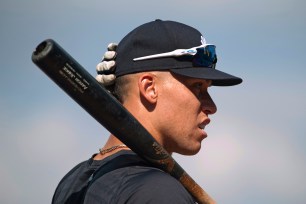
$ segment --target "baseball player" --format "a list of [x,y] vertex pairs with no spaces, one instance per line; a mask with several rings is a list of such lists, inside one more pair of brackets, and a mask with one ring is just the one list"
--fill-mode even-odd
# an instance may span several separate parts
[[[126,35],[119,44],[110,44],[102,62],[97,65],[97,80],[106,87],[122,104],[148,131],[170,154],[175,152],[184,155],[193,155],[199,152],[204,140],[207,136],[206,127],[211,121],[209,116],[217,112],[217,108],[208,91],[211,86],[233,86],[241,83],[242,79],[216,69],[217,57],[215,45],[207,43],[203,35],[193,27],[174,21],[155,20],[139,26]],[[54,194],[52,203],[104,203],[108,204],[139,203],[165,204],[174,203],[195,203],[194,199],[177,180],[161,170],[151,166],[133,152],[115,136],[111,134],[102,148],[89,159],[75,166],[60,182]]]

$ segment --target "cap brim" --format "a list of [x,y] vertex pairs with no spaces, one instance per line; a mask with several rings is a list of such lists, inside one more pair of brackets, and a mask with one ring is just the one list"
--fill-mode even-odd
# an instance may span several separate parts
[[171,69],[170,71],[176,74],[199,79],[212,80],[212,85],[215,86],[231,86],[240,84],[242,81],[242,79],[238,77],[234,76],[218,70],[210,68],[198,67],[200,68],[189,68]]

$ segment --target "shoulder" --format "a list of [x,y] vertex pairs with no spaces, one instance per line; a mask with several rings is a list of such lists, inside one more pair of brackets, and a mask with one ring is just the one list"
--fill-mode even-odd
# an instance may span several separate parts
[[67,183],[70,183],[71,179],[74,183],[76,178],[82,182],[83,182],[83,180],[87,182],[87,177],[89,177],[98,167],[98,165],[93,165],[93,161],[92,159],[88,159],[88,160],[82,162],[77,165],[70,170],[61,180],[58,185],[58,187]]
[[126,189],[127,193],[131,195],[128,203],[189,203],[194,203],[192,198],[186,190],[181,184],[181,183],[167,173],[157,169],[153,168],[143,168],[138,170],[138,173],[134,174],[135,168],[134,169],[130,169],[130,173],[131,177],[128,182],[128,187],[124,189]]
[[158,169],[152,167],[138,166],[129,167],[118,169],[111,172],[96,180],[87,193],[88,200],[97,196],[92,196],[93,194],[98,195],[100,201],[103,200],[103,203],[125,203],[129,204],[152,203],[167,204],[172,203],[181,204],[194,203],[194,202],[191,196],[181,184],[174,178],[168,174]]
[[68,200],[77,200],[81,198],[80,196],[82,196],[81,192],[85,189],[86,189],[87,184],[90,177],[97,167],[97,166],[93,165],[92,159],[89,159],[89,160],[81,162],[73,168],[62,178],[57,187],[53,196],[52,203],[63,203],[67,201]]

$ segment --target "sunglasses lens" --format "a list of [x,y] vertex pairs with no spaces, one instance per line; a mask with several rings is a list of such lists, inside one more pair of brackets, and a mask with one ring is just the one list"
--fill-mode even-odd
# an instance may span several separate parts
[[215,68],[215,64],[217,60],[215,49],[215,46],[213,45],[207,45],[209,46],[198,48],[197,49],[197,53],[194,55],[193,60],[193,65],[196,66],[204,67]]

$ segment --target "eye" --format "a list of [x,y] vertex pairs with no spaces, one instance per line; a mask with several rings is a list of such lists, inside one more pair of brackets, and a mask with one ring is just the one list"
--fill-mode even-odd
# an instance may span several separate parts
[[194,94],[195,94],[197,98],[201,98],[203,86],[203,82],[197,82],[192,85],[192,90]]
[[203,82],[195,82],[197,83],[193,83],[195,84],[193,85],[196,89],[200,89],[201,90],[203,86]]

